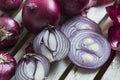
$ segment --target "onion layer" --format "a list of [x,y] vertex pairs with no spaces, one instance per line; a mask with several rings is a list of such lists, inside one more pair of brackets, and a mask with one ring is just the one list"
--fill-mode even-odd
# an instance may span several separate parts
[[43,29],[49,25],[51,25],[56,26],[58,23],[60,19],[60,10],[58,5],[55,0],[27,0],[26,4],[25,4],[23,9],[22,16],[23,22],[26,28],[30,31],[34,33],[38,33],[43,30]]
[[43,56],[42,56],[35,54],[28,54],[24,55],[24,56],[20,61],[17,67],[15,74],[15,79],[18,80],[45,80],[47,78],[49,71],[49,69],[50,65],[48,60]]
[[12,77],[15,73],[16,62],[14,58],[12,57],[14,56],[12,56],[8,53],[4,51],[0,51],[0,80],[10,80],[11,77],[12,79]]
[[101,35],[89,30],[82,30],[75,32],[71,37],[70,39],[71,43],[71,47],[69,55],[70,60],[75,64],[80,67],[90,69],[96,69],[102,66],[108,59],[109,58],[111,49],[109,44],[107,40],[101,36]]
[[14,45],[17,41],[19,37],[20,33],[20,29],[19,25],[16,21],[11,18],[7,17],[1,17],[0,20],[0,49],[2,49],[10,47]]
[[68,38],[75,32],[82,29],[88,29],[96,32],[101,33],[101,30],[98,24],[91,20],[85,17],[79,16],[76,17],[72,19],[71,19],[64,24],[62,26],[61,30]]
[[60,31],[54,28],[50,28],[52,27],[44,29],[41,33],[40,32],[34,40],[33,45],[34,50],[36,53],[40,53],[49,59],[50,62],[57,61],[62,59],[66,57],[68,53],[70,48],[70,44],[69,41],[64,34]]

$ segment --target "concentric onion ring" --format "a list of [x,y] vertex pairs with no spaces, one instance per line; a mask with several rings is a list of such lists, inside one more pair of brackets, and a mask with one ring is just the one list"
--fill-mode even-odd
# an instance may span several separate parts
[[88,29],[96,32],[101,33],[101,30],[98,24],[91,20],[86,17],[78,16],[76,17],[72,19],[71,19],[64,24],[62,26],[61,30],[68,38],[75,32],[82,29],[87,29],[88,31]]
[[75,64],[80,67],[85,68],[92,69],[96,69],[102,66],[108,59],[109,58],[111,49],[109,44],[108,41],[99,34],[89,30],[80,30],[76,32],[71,36],[70,40],[71,42],[71,47],[69,55],[70,60]]

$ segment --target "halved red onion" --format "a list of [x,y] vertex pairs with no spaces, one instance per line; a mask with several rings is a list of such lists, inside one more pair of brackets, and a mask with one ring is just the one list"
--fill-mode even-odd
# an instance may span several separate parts
[[20,33],[20,29],[19,25],[16,21],[11,18],[7,17],[1,17],[0,20],[0,49],[2,49],[10,47],[14,45],[17,41],[19,37]]
[[66,57],[69,51],[70,47],[70,43],[66,36],[60,31],[54,28],[54,27],[51,27],[44,29],[41,33],[40,32],[34,40],[33,45],[34,50],[36,53],[40,53],[49,59],[50,62],[57,61],[62,59]]
[[15,79],[18,80],[45,80],[47,78],[49,71],[50,65],[48,59],[47,60],[44,56],[40,55],[42,56],[35,54],[27,54],[25,55],[24,55],[22,59],[19,61],[15,74]]
[[110,17],[113,21],[113,22],[115,25],[119,25],[120,23],[120,4],[116,4],[114,5],[113,5],[106,7],[107,12]]
[[120,26],[116,26],[114,25],[110,27],[108,31],[108,41],[109,41],[112,48],[114,50],[120,51]]
[[76,17],[75,17],[71,19],[62,25],[61,31],[69,38],[73,33],[79,30],[84,29],[88,29],[96,32],[101,33],[101,30],[98,24],[91,20],[86,17],[78,16]]
[[0,0],[0,10],[7,12],[11,12],[17,10],[20,6],[23,0]]
[[108,41],[99,34],[89,30],[79,30],[81,31],[77,31],[71,36],[70,40],[71,44],[71,48],[68,57],[69,55],[70,60],[75,64],[80,67],[90,69],[96,69],[102,66],[108,59],[110,55],[111,49],[109,44]]
[[0,51],[0,80],[10,80],[15,73],[16,63],[16,61],[13,56],[12,56],[8,53],[4,51]]

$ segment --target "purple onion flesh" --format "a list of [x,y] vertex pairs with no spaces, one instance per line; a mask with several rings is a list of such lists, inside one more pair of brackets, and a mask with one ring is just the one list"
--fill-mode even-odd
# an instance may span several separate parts
[[46,80],[48,75],[50,66],[49,62],[45,57],[41,55],[42,56],[35,54],[34,54],[30,53],[32,54],[27,54],[23,56],[23,58],[19,61],[15,74],[15,80]]
[[14,56],[12,56],[8,53],[4,51],[0,51],[0,80],[10,80],[13,76],[15,74],[16,62],[16,60],[12,57]]
[[75,64],[80,67],[90,69],[96,69],[102,66],[108,59],[110,55],[111,49],[109,44],[108,41],[99,34],[89,30],[79,30],[81,31],[77,31],[70,37],[71,47],[70,51],[68,57],[69,55],[70,60]]
[[19,25],[16,21],[11,18],[7,17],[1,17],[0,20],[0,49],[4,49],[12,46],[16,43],[19,37],[20,33],[20,29]]
[[34,50],[36,53],[40,53],[49,59],[50,62],[57,61],[58,61],[66,57],[68,54],[70,47],[70,43],[66,36],[60,31],[54,28],[54,27],[50,27],[45,29],[40,33],[39,33],[35,39],[34,38],[33,45]]
[[98,24],[91,20],[86,17],[78,16],[76,17],[75,17],[71,19],[62,25],[61,31],[69,38],[73,33],[79,30],[86,29],[86,30],[90,30],[94,31],[98,33],[101,33],[101,30]]

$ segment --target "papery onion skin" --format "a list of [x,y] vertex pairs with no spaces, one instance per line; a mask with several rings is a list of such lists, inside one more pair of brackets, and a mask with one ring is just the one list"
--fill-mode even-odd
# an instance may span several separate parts
[[108,40],[110,44],[112,49],[115,50],[120,51],[120,26],[116,26],[114,25],[110,27],[108,31]]
[[14,11],[18,9],[22,3],[23,0],[0,0],[0,10],[4,11],[5,12],[10,12]]
[[[108,59],[110,55],[111,49],[110,45],[106,39],[104,38],[99,34],[89,30],[81,30],[79,31],[78,31],[71,36],[70,40],[71,44],[71,48],[68,57],[69,55],[69,58],[73,63],[79,67],[85,68],[88,69],[97,69],[103,65]],[[94,45],[91,44],[94,42]]]
[[[15,80],[46,80],[48,76],[49,72],[50,65],[49,62],[44,56],[35,54],[33,53],[28,53],[30,54],[25,54],[21,59],[18,64],[17,67],[15,74]],[[38,70],[40,69],[43,68],[43,72]],[[25,72],[28,70],[30,72]],[[42,65],[39,65],[40,64]],[[31,69],[28,69],[29,68]],[[44,74],[41,74],[42,73]],[[42,75],[44,76],[41,76]]]
[[94,31],[98,33],[101,33],[101,30],[98,24],[86,17],[78,16],[75,17],[69,20],[65,23],[62,25],[61,30],[68,38],[75,32],[79,30],[86,29],[86,30],[90,30]]
[[16,60],[12,57],[14,56],[12,56],[8,53],[4,51],[0,51],[0,80],[10,80],[10,78],[12,78],[15,73],[16,64]]
[[61,9],[61,13],[64,15],[65,15],[69,16],[67,15],[72,16],[80,15],[81,11],[84,9],[87,4],[88,4],[89,0],[56,0],[59,4]]
[[13,19],[8,17],[1,17],[0,20],[0,49],[3,49],[8,48],[14,45],[15,45],[15,44],[17,41],[19,37],[20,33],[20,27],[18,23]]
[[106,7],[106,9],[107,13],[112,20],[115,25],[119,25],[120,23],[119,17],[120,15],[120,4],[115,4],[117,5],[113,5]]
[[35,33],[39,33],[41,31],[46,27],[49,25],[53,25],[54,26],[58,25],[60,18],[60,10],[58,5],[55,0],[27,0],[27,1],[24,6],[23,9],[22,13],[22,17],[23,23],[27,29],[31,32]]
[[[49,59],[50,62],[58,61],[64,59],[68,54],[70,47],[70,43],[68,39],[62,32],[58,30],[53,27],[54,28],[47,28],[42,31],[42,32],[37,35],[33,42],[33,46],[34,50],[36,53],[40,53]],[[52,39],[52,41],[49,40]],[[51,36],[52,34],[52,38]],[[54,49],[53,47],[54,45]]]

